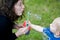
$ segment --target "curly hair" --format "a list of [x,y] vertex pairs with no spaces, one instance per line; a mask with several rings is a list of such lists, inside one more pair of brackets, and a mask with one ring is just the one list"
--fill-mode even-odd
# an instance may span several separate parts
[[[13,8],[14,4],[19,0],[2,0],[1,3],[2,1],[2,6],[0,6],[0,11],[4,12],[5,13],[0,13],[0,15],[2,15],[6,16],[12,21],[14,21],[18,19],[19,17],[19,16],[17,16],[13,10]],[[22,18],[22,15],[20,16]]]

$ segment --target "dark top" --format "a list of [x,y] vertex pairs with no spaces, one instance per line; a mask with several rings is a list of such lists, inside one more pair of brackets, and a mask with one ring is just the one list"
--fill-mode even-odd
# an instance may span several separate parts
[[[17,38],[15,34],[13,33],[12,32],[13,27],[14,23],[12,21],[11,23],[11,19],[10,21],[6,16],[0,15],[0,40],[15,40]],[[0,11],[0,13],[1,13],[1,12]]]

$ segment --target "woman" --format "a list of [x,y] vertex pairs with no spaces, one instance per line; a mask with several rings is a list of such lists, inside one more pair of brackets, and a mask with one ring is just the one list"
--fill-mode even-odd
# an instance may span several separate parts
[[[24,34],[28,31],[28,27],[20,28],[19,27],[21,26],[19,26],[13,22],[18,19],[19,15],[21,17],[24,15],[22,14],[24,10],[24,6],[22,2],[22,0],[1,0],[1,4],[2,4],[0,7],[0,40],[15,40],[15,39],[23,34]],[[12,33],[12,29],[14,28],[16,28],[19,30],[15,33]],[[20,29],[18,29],[18,28],[19,28]]]

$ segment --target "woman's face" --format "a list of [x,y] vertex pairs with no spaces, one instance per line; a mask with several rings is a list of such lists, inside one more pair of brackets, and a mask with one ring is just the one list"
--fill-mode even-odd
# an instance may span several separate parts
[[24,10],[24,6],[21,0],[17,0],[19,1],[14,5],[14,10],[17,16],[21,16]]

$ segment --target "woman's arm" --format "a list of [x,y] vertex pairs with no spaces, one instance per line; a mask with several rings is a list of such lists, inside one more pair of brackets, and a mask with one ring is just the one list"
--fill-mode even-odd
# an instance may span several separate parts
[[14,24],[13,27],[15,29],[19,29],[23,27],[23,25],[21,24]]
[[39,32],[43,32],[43,30],[44,28],[40,26],[32,24],[30,25],[31,27],[32,28]]
[[12,35],[10,35],[10,39],[13,40],[20,36],[21,36],[27,33],[28,31],[28,27],[23,27],[25,28],[19,28],[19,31],[18,29],[16,33],[12,33]]

